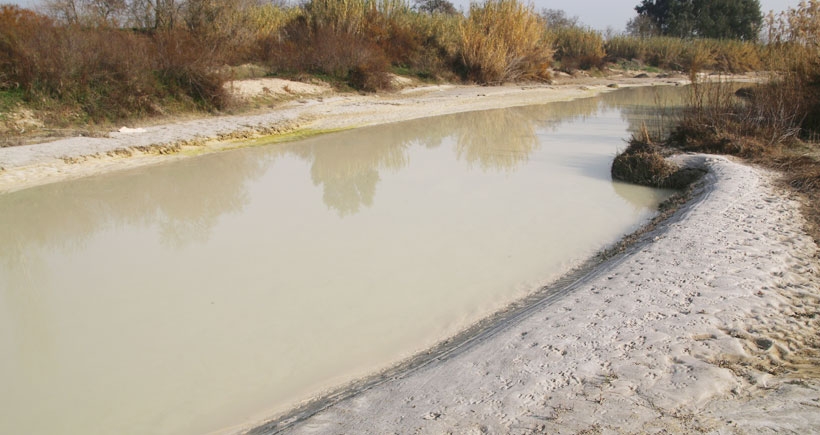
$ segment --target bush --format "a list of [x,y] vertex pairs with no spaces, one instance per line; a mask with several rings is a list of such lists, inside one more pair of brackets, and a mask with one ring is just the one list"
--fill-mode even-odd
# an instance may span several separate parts
[[525,79],[538,80],[549,80],[548,69],[552,60],[552,50],[548,48],[543,22],[533,10],[517,0],[486,0],[483,4],[471,3],[469,16],[460,27],[460,37],[459,56],[467,79],[482,83],[488,84]]
[[622,59],[639,61],[659,68],[689,71],[714,70],[731,73],[740,73],[759,70],[763,64],[762,50],[758,44],[734,40],[694,39],[684,39],[665,37],[642,38],[630,36],[618,36],[609,39],[606,43],[607,59],[611,61]]
[[81,27],[77,25],[63,25],[29,11],[11,7],[1,7],[0,12],[0,73],[3,88],[21,88],[31,105],[82,113],[82,117],[97,122],[154,114],[162,111],[162,105],[170,99],[182,104],[184,108],[217,109],[225,107],[229,100],[223,88],[224,79],[216,72],[219,59],[214,46],[198,39],[190,32],[183,29],[144,33],[108,27]]
[[228,94],[224,87],[226,79],[215,67],[220,64],[219,48],[209,44],[205,41],[196,38],[195,34],[182,30],[173,29],[166,31],[161,31],[154,35],[156,61],[155,62],[156,74],[165,90],[170,95],[179,99],[189,98],[199,108],[207,110],[212,108],[219,109],[226,108],[230,101]]
[[661,155],[659,147],[653,144],[648,137],[648,133],[643,137],[634,136],[629,140],[629,145],[623,152],[618,154],[613,161],[611,169],[612,179],[631,183],[654,187],[667,187],[668,178],[678,169],[667,162],[665,158]]
[[577,69],[584,69],[599,68],[603,66],[606,54],[604,47],[604,43],[603,36],[595,30],[573,26],[571,27],[560,27],[550,32],[555,49],[555,57],[560,63],[562,69],[568,72]]

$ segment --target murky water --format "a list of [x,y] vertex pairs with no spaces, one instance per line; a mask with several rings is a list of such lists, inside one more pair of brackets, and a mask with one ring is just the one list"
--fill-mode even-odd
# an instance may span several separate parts
[[656,90],[639,88],[573,102],[427,119],[328,135],[290,144],[240,150],[164,165],[40,187],[0,196],[0,433],[195,434],[225,429],[264,418],[326,388],[389,365],[428,346],[544,284],[649,218],[666,193],[612,182],[609,176],[610,159],[639,122],[655,120]]

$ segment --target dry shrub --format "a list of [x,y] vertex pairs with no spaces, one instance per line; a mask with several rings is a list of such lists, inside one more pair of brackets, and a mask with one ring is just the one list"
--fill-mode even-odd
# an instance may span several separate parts
[[730,40],[721,40],[716,43],[716,48],[714,56],[715,62],[715,69],[726,72],[735,73],[740,73],[754,71],[760,71],[763,67],[762,47],[758,44],[746,41]]
[[644,62],[646,59],[647,39],[633,36],[619,35],[608,39],[605,44],[605,50],[608,60],[613,61],[624,60]]
[[349,70],[347,79],[349,85],[356,89],[371,92],[385,89],[389,89],[392,85],[392,81],[386,70],[388,63],[380,51],[375,49],[366,52],[370,55],[362,58]]
[[589,69],[603,66],[606,55],[603,36],[596,30],[574,26],[570,27],[560,27],[551,31],[550,39],[552,39],[555,50],[555,57],[560,63],[562,69],[568,72],[578,69]]
[[224,80],[216,71],[218,60],[213,45],[201,40],[185,29],[170,30],[157,33],[143,33],[108,27],[83,27],[76,25],[63,25],[28,11],[3,6],[0,13],[0,72],[6,87],[22,88],[30,104],[46,108],[58,114],[68,111],[82,113],[81,117],[97,122],[158,113],[169,100],[174,100],[184,108],[221,108],[227,104],[227,96],[222,86]]
[[690,61],[700,55],[700,51],[691,48],[695,41],[669,37],[654,37],[618,36],[609,39],[605,46],[608,60],[613,61],[623,59],[641,62],[658,68],[679,70],[683,69],[688,57]]
[[355,88],[370,91],[389,88],[391,84],[388,73],[391,66],[410,69],[425,77],[445,75],[451,64],[455,24],[459,18],[434,14],[414,13],[404,0],[313,0],[304,4],[299,15],[290,20],[280,31],[263,42],[264,49],[260,51],[260,56],[275,72],[304,72],[328,75]]
[[700,83],[694,75],[689,99],[682,120],[669,137],[670,143],[687,151],[718,153],[742,156],[747,158],[777,155],[783,147],[792,144],[801,134],[801,128],[816,101],[808,97],[816,92],[794,73],[785,72],[766,83],[738,91],[735,84],[720,79]]
[[714,70],[723,72],[738,73],[760,70],[764,63],[761,46],[751,42],[732,40],[698,39],[683,39],[667,37],[655,37],[645,38],[630,36],[616,36],[606,41],[606,51],[608,60],[615,61],[621,59],[638,61],[660,68],[689,71]]
[[457,57],[459,33],[459,25],[465,19],[462,15],[414,13],[407,13],[391,19],[391,37],[380,44],[393,65],[405,68],[423,78],[435,78],[440,77],[455,78],[454,67]]
[[270,4],[262,4],[254,0],[188,0],[182,3],[180,18],[185,30],[191,33],[199,42],[219,51],[219,60],[232,64],[242,63],[251,58],[255,52],[258,41],[277,32],[284,24],[284,19],[292,8],[277,8]]
[[796,104],[803,106],[804,116],[801,125],[806,135],[812,135],[820,131],[820,0],[812,0],[800,3],[797,8],[790,8],[777,16],[770,13],[766,20],[766,31],[769,43],[767,59],[771,69],[785,72],[787,79],[800,84],[802,92]]
[[816,243],[820,244],[820,161],[805,155],[787,155],[778,157],[766,163],[784,174],[783,181],[789,186],[804,195],[803,207],[804,215],[808,222],[808,229]]
[[764,149],[763,144],[754,137],[743,122],[743,112],[746,106],[735,94],[734,85],[721,80],[710,82],[699,82],[695,76],[690,91],[689,100],[680,122],[672,131],[668,140],[671,145],[686,151],[736,155],[750,157],[761,153]]
[[59,70],[58,77],[53,77],[50,83],[40,82],[41,91],[49,92],[63,102],[74,102],[94,120],[117,119],[154,113],[156,95],[159,90],[152,72],[152,47],[149,39],[131,32],[111,29],[82,29],[71,27],[62,32],[58,45],[54,47],[54,64]]
[[287,36],[283,42],[276,45],[276,50],[269,59],[272,69],[282,71],[305,72],[329,75],[347,83],[353,73],[355,81],[352,86],[361,86],[368,83],[373,84],[385,83],[389,66],[380,48],[375,44],[360,35],[340,31],[332,26],[313,25],[304,17],[299,17],[288,25],[285,29]]
[[545,31],[542,19],[529,7],[517,0],[486,0],[483,4],[471,3],[469,16],[460,27],[460,57],[467,79],[489,84],[525,79],[544,80],[549,79],[548,69],[552,60],[552,50],[547,48]]
[[645,62],[656,67],[668,69],[677,69],[679,70],[683,68],[683,58],[686,48],[686,42],[680,38],[662,37],[654,37],[649,40],[645,52],[646,57]]
[[38,58],[42,48],[51,45],[56,37],[55,24],[49,18],[12,5],[1,5],[0,10],[0,89],[21,88],[28,91],[33,87],[42,71]]
[[630,183],[654,187],[669,187],[669,179],[679,168],[667,162],[661,153],[660,147],[653,143],[645,127],[640,135],[633,135],[627,148],[616,156],[612,164],[611,173],[613,179]]
[[684,45],[679,57],[675,62],[682,69],[692,74],[705,70],[711,70],[716,63],[715,54],[715,44],[708,40],[691,40]]
[[165,31],[160,31],[154,35],[156,62],[155,66],[157,75],[166,92],[177,98],[188,99],[201,109],[208,109],[212,108],[221,109],[227,107],[230,102],[230,96],[223,86],[227,78],[215,67],[221,63],[219,47],[209,44],[207,40],[198,39],[195,34],[181,29],[173,29]]
[[4,8],[2,12],[4,24],[9,24],[9,17],[14,24],[0,26],[1,31],[0,70],[6,75],[9,86],[23,88],[29,101],[40,104],[51,101],[78,108],[94,120],[114,119],[137,114],[151,112],[151,97],[157,91],[151,71],[151,57],[150,43],[146,37],[127,31],[103,28],[82,28],[74,26],[60,26],[50,20],[27,11]]
[[266,57],[273,70],[280,71],[305,72],[330,75],[359,89],[368,90],[382,89],[390,84],[388,76],[389,62],[377,41],[390,36],[384,24],[386,16],[396,12],[392,9],[398,3],[386,0],[382,4],[386,10],[381,12],[375,0],[353,0],[347,1],[313,0],[303,5],[303,13],[292,20],[283,28],[281,41],[272,43],[271,48]]

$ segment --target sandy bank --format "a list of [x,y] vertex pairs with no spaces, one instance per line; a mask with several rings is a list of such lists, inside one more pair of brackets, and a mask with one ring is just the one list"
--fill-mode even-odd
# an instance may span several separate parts
[[710,170],[692,201],[622,255],[600,266],[556,298],[453,353],[332,405],[305,420],[280,420],[255,429],[255,433],[483,433],[813,433],[820,427],[820,344],[817,339],[820,308],[820,278],[816,264],[817,247],[804,233],[798,203],[773,185],[773,174],[719,157],[694,156]]
[[105,137],[72,137],[39,144],[0,148],[0,192],[18,190],[26,187],[181,158],[246,145],[238,141],[256,137],[349,128],[470,111],[539,104],[591,96],[611,90],[606,84],[618,83],[622,86],[677,84],[682,78],[652,79],[615,78],[591,79],[574,84],[548,85],[516,85],[492,87],[447,85],[414,87],[394,93],[369,95],[325,93],[315,89],[305,90],[302,84],[274,79],[258,79],[250,83],[234,84],[233,88],[240,96],[280,94],[286,90],[301,98],[282,103],[262,113],[212,117],[134,128],[126,128],[111,132]]

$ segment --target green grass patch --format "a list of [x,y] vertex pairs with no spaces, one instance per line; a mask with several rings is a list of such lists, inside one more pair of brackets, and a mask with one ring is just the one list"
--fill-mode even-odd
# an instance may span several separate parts
[[0,118],[4,117],[6,113],[14,109],[24,103],[24,92],[20,89],[11,89],[9,90],[0,90]]

